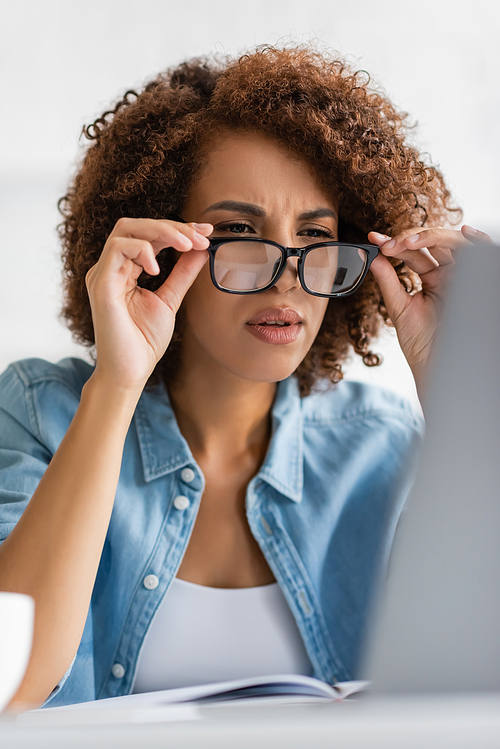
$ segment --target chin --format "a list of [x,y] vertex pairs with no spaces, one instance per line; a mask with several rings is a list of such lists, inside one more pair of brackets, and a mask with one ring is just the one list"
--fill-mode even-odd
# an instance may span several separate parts
[[246,363],[239,362],[237,366],[231,366],[227,367],[234,375],[253,382],[278,382],[284,380],[294,373],[303,358],[292,357],[282,357],[281,361],[272,360],[274,357],[269,356],[258,359],[254,358]]

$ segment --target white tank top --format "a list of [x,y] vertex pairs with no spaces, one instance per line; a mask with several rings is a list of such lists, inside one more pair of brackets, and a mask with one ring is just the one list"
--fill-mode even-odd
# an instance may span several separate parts
[[160,605],[147,633],[140,653],[133,688],[134,693],[183,687],[268,674],[292,673],[306,675],[312,675],[312,668],[293,616],[277,583],[252,588],[232,589],[210,588],[175,578],[166,596]]

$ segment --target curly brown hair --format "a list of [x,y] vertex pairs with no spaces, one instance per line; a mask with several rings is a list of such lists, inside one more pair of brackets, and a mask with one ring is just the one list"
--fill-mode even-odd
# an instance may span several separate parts
[[[147,83],[141,93],[128,90],[115,106],[82,130],[91,143],[66,195],[58,202],[63,219],[58,229],[63,246],[65,300],[62,315],[78,341],[91,347],[94,343],[91,310],[84,280],[87,272],[97,261],[113,226],[120,217],[168,218],[180,212],[192,185],[203,166],[205,152],[214,136],[226,129],[259,131],[282,143],[310,164],[324,188],[339,201],[339,237],[347,241],[365,241],[370,229],[390,235],[410,227],[458,222],[462,213],[454,206],[440,170],[426,162],[407,140],[406,114],[397,111],[381,92],[369,86],[370,79],[366,71],[353,71],[343,60],[304,46],[280,49],[265,46],[236,60],[194,59],[164,73]],[[369,349],[383,322],[390,324],[376,280],[369,276],[355,295],[330,300],[321,328],[310,350],[297,369],[301,395],[308,395],[317,380],[326,378],[335,383],[342,378],[342,366],[352,349],[371,367],[382,360]],[[147,384],[174,378],[182,351],[182,315],[172,342]],[[158,256],[161,274],[153,278],[142,273],[138,284],[154,290],[163,282],[173,265],[173,253],[167,249]],[[419,278],[401,263],[393,262],[403,287],[411,294],[418,288]]]

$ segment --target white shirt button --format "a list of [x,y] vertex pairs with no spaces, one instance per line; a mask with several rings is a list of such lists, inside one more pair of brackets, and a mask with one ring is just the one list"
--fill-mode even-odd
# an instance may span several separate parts
[[143,580],[143,586],[149,590],[153,590],[157,588],[159,584],[159,580],[157,576],[153,574],[148,574]]
[[195,473],[193,469],[189,467],[187,467],[182,470],[181,474],[181,478],[183,482],[190,483],[193,481],[195,477]]
[[184,510],[188,508],[190,504],[188,497],[182,495],[178,495],[174,500],[174,507],[179,510]]
[[125,675],[125,669],[122,664],[118,663],[115,663],[112,667],[111,671],[114,677],[120,679]]

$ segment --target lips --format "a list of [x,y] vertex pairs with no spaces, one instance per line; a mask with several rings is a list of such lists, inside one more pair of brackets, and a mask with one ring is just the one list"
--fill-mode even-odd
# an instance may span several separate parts
[[302,320],[299,314],[292,308],[268,308],[258,313],[254,316],[246,323],[246,327],[249,332],[260,341],[270,344],[284,344],[293,343],[298,337],[302,329]]
[[247,321],[247,325],[263,325],[276,323],[287,326],[301,324],[302,320],[299,314],[292,308],[277,308],[268,308],[261,311]]

